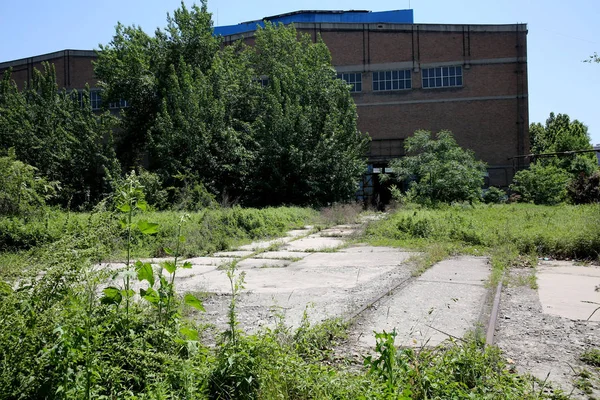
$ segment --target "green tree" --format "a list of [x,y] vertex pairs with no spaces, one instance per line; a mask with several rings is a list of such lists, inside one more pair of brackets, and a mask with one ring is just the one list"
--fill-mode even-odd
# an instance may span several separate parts
[[[578,120],[571,121],[568,115],[551,113],[545,124],[535,123],[530,125],[530,143],[532,153],[538,154],[573,151],[578,150],[590,150],[594,147],[590,144],[590,139],[587,127]],[[582,173],[589,175],[597,168],[597,161],[594,153],[585,153],[581,154],[576,154],[541,158],[537,161],[544,165],[553,165],[575,175]]]
[[529,169],[522,170],[517,172],[514,177],[510,189],[516,194],[520,196],[519,201],[528,202],[532,202],[536,204],[553,205],[558,204],[566,200],[567,196],[567,185],[570,179],[570,175],[565,170],[554,165],[544,165],[540,163],[532,163]]
[[299,33],[292,27],[267,25],[256,32],[256,44],[252,49],[257,76],[266,77],[268,82],[262,89],[260,100],[261,113],[253,123],[259,150],[256,159],[256,170],[253,176],[253,192],[257,194],[256,200],[262,204],[322,204],[347,200],[356,193],[358,179],[365,169],[365,152],[369,137],[357,131],[357,118],[356,107],[346,85],[336,78],[328,48],[320,38],[314,44],[309,35]]
[[37,175],[36,168],[17,160],[15,154],[14,149],[10,148],[8,152],[8,156],[0,157],[0,193],[0,215],[22,215],[34,212],[45,206],[47,200],[51,198],[56,194],[57,182],[49,182]]
[[[139,28],[118,26],[115,36],[109,45],[101,47],[95,69],[109,102],[124,97],[131,104],[123,113],[121,137],[119,151],[125,164],[139,164],[144,155],[149,155],[148,169],[159,173],[166,184],[174,187],[202,185],[222,201],[229,198],[253,205],[296,204],[322,204],[349,199],[356,191],[356,183],[365,166],[364,153],[367,140],[356,128],[356,110],[347,86],[336,79],[328,49],[322,41],[313,44],[308,35],[298,35],[294,28],[268,26],[256,33],[256,45],[251,47],[239,43],[220,49],[219,40],[212,35],[212,24],[205,2],[188,10],[184,5],[168,19],[168,27],[151,38]],[[267,86],[260,78],[268,79]]]
[[99,85],[104,88],[103,98],[107,101],[127,100],[130,106],[122,111],[121,130],[117,142],[117,147],[120,158],[126,166],[132,167],[141,162],[148,149],[151,134],[159,114],[164,110],[164,99],[169,95],[175,72],[180,79],[182,74],[191,73],[187,69],[204,74],[211,68],[212,62],[219,48],[219,42],[212,34],[212,22],[206,6],[206,1],[202,1],[200,6],[194,5],[189,9],[182,3],[181,8],[175,11],[173,16],[167,15],[167,27],[163,30],[157,29],[153,37],[144,32],[140,26],[126,27],[119,23],[114,36],[109,45],[99,45],[98,59],[95,65],[95,73],[99,80]]
[[442,202],[449,203],[459,201],[472,201],[480,198],[487,164],[476,160],[472,151],[461,148],[457,143],[450,131],[441,131],[434,136],[430,131],[419,130],[412,136],[405,140],[405,149],[408,156],[392,161],[390,165],[399,179],[409,181],[409,195],[412,200],[425,204]]
[[114,120],[108,113],[96,115],[91,108],[88,89],[81,94],[81,105],[78,92],[61,91],[57,86],[54,67],[44,63],[44,71],[34,70],[33,78],[22,91],[18,91],[16,84],[11,78],[10,70],[5,73],[0,85],[0,149],[14,148],[17,159],[35,167],[41,175],[52,181],[60,181],[62,189],[57,200],[64,205],[70,202],[74,207],[97,202],[109,189],[107,178],[109,174],[120,174],[119,165],[116,161],[111,139]]

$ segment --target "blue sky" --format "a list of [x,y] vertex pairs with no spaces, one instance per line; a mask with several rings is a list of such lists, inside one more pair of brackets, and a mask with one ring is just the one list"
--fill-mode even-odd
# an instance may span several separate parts
[[[487,23],[528,23],[528,44],[529,106],[531,122],[544,122],[551,111],[566,114],[585,123],[589,128],[593,143],[600,143],[600,111],[597,100],[600,93],[600,64],[589,64],[581,62],[596,51],[600,53],[600,0],[574,0],[570,2],[553,0],[510,0],[496,1],[474,0],[369,0],[298,0],[291,2],[268,0],[211,0],[208,5],[216,25],[228,25],[292,11],[315,9],[346,10],[352,9],[378,11],[413,8],[416,23],[482,24]],[[0,62],[66,49],[96,49],[99,43],[109,43],[117,22],[140,25],[148,32],[164,26],[166,13],[178,8],[182,2],[175,0],[108,0],[93,2],[74,0],[49,1],[45,0],[15,1],[3,0],[0,22]]]

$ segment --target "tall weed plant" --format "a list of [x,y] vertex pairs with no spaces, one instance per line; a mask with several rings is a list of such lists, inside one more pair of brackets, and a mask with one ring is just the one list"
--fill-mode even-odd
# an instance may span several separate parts
[[371,242],[381,244],[393,244],[418,248],[422,248],[433,243],[447,243],[485,250],[508,244],[515,247],[520,254],[534,254],[565,258],[579,258],[598,259],[600,246],[600,205],[573,205],[541,206],[529,204],[510,204],[506,205],[447,206],[434,209],[420,208],[401,209],[384,220],[371,223],[366,230],[366,236]]

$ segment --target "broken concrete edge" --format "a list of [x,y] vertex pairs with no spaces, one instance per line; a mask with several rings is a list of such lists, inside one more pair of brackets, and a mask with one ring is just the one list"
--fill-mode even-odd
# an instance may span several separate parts
[[355,311],[350,313],[345,317],[343,317],[345,323],[351,324],[363,313],[367,310],[370,309],[383,299],[384,297],[392,295],[396,291],[400,290],[407,286],[416,278],[412,276],[403,279],[399,282],[394,284],[389,288],[380,294],[369,300],[365,304],[361,306]]
[[492,346],[494,342],[496,327],[499,311],[499,307],[501,299],[501,295],[503,286],[503,276],[500,280],[496,288],[494,299],[491,309],[489,320],[487,326],[486,340],[485,345]]

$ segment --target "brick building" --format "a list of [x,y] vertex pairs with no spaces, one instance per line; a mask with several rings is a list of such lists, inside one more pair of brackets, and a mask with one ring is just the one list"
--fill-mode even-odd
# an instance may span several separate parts
[[[403,140],[419,128],[437,132],[443,129],[452,130],[459,145],[474,150],[476,157],[488,163],[488,184],[498,186],[508,186],[516,169],[524,166],[508,160],[512,156],[529,153],[526,25],[472,25],[414,24],[412,10],[382,12],[354,11],[302,11],[265,18],[275,23],[293,23],[298,30],[309,34],[315,39],[320,35],[331,51],[333,63],[340,77],[350,83],[358,111],[359,130],[370,133],[372,139],[369,155],[369,172],[362,183],[363,195],[368,197],[379,190],[376,174],[385,170],[388,160],[403,156]],[[34,67],[40,69],[42,60],[52,62],[56,68],[58,84],[69,89],[82,89],[87,81],[92,89],[92,106],[100,107],[100,98],[90,61],[96,57],[93,51],[67,50],[35,57],[0,63],[0,72],[9,67],[13,67],[13,78],[20,84],[31,78]],[[263,21],[253,21],[241,24],[215,28],[215,34],[222,35],[226,45],[240,39],[252,45],[256,28]]]

